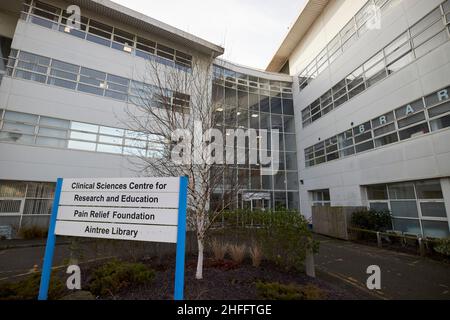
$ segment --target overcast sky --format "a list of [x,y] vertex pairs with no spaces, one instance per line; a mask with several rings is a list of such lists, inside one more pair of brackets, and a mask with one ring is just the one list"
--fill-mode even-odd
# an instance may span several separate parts
[[287,33],[289,28],[297,17],[300,9],[306,0],[178,0],[112,0],[125,6],[195,35],[225,48],[225,54],[221,57],[233,62],[255,68],[265,69]]

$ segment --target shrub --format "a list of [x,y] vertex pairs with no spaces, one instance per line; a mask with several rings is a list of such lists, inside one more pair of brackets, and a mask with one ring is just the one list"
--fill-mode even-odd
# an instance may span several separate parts
[[40,227],[36,226],[30,226],[28,227],[22,227],[19,232],[19,236],[24,239],[35,239],[46,238],[48,232],[47,228]]
[[154,271],[141,263],[130,263],[113,260],[95,270],[89,284],[89,290],[96,295],[104,296],[107,295],[116,295],[120,290],[132,285],[137,285],[146,283],[152,281],[155,275]]
[[268,283],[258,282],[256,284],[258,295],[261,299],[274,300],[316,300],[323,299],[324,295],[323,291],[319,288],[311,284],[306,285],[302,286],[294,284],[281,284],[277,282]]
[[258,243],[265,258],[287,269],[302,270],[305,257],[310,252],[317,252],[318,248],[318,242],[313,239],[312,232],[308,226],[308,221],[298,212],[293,210],[281,211],[266,211],[256,210],[252,211],[242,210],[224,212],[225,229],[223,231],[235,237],[234,241],[239,243],[252,237],[253,241]]
[[439,239],[434,247],[434,250],[439,253],[446,256],[450,256],[450,238],[445,238],[447,239]]
[[245,257],[246,250],[246,246],[244,245],[229,245],[229,252],[232,259],[235,263],[240,264],[242,263]]
[[295,211],[286,211],[282,212],[266,213],[262,214],[264,220],[262,228],[257,229],[257,235],[262,246],[263,253],[266,258],[287,269],[302,270],[304,261],[308,252],[317,252],[319,243],[313,240],[311,231],[308,227],[308,223],[304,217]]
[[252,261],[252,265],[255,267],[259,267],[261,263],[263,257],[261,248],[256,244],[254,244],[250,249],[250,254]]
[[368,230],[377,231],[385,231],[392,228],[391,215],[389,211],[380,211],[370,210],[368,211],[359,211],[352,214],[351,220],[351,224],[355,227]]
[[[37,299],[39,291],[41,276],[41,272],[33,274],[28,278],[18,282],[12,283],[5,283],[0,286],[0,300],[33,300]],[[48,292],[48,299],[58,299],[64,295],[65,291],[65,286],[61,279],[57,278],[56,276],[52,276],[51,279]]]
[[211,249],[212,249],[215,260],[224,260],[225,255],[228,249],[228,246],[216,240],[213,240],[211,243]]

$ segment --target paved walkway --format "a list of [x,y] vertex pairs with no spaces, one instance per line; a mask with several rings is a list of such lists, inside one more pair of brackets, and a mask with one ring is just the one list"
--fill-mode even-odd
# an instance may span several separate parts
[[[373,298],[390,299],[433,299],[450,300],[450,264],[444,263],[421,257],[354,243],[352,242],[334,239],[318,235],[316,239],[320,241],[319,253],[315,257],[316,268],[319,275],[324,274],[331,278],[344,283],[372,295]],[[369,265],[378,265],[381,270],[381,290],[367,290],[366,281],[369,276],[365,271]]]

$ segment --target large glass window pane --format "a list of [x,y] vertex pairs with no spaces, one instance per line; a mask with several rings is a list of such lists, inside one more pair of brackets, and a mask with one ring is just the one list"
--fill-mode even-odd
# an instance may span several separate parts
[[100,131],[98,131],[102,134],[110,135],[114,136],[118,136],[120,137],[124,135],[124,131],[125,130],[116,128],[100,126]]
[[282,112],[281,99],[277,97],[273,97],[270,99],[271,111],[273,113],[278,114],[282,114]]
[[59,119],[41,116],[39,121],[39,125],[42,126],[49,126],[53,127],[66,128],[66,129],[70,127],[70,121]]
[[[76,88],[76,82],[69,81],[56,78],[52,77],[49,77],[47,81],[47,84],[56,86],[68,89],[75,90]],[[65,77],[68,75],[64,74],[65,75],[60,74],[55,74],[58,76]],[[56,72],[52,72],[52,74],[57,73],[61,73],[58,71]]]
[[392,133],[394,134],[387,135],[377,139],[375,139],[375,147],[379,147],[397,142],[398,141],[398,137],[397,133]]
[[428,221],[422,220],[422,224],[424,231],[424,236],[426,237],[441,238],[446,238],[450,236],[450,234],[448,222],[434,221]]
[[111,38],[111,34],[113,30],[113,27],[109,26],[94,20],[90,19],[89,24],[89,32],[93,34],[101,36],[105,38],[109,39]]
[[38,135],[42,136],[60,138],[65,139],[67,136],[67,131],[65,130],[52,129],[43,127],[40,127],[39,130]]
[[435,120],[434,120],[430,122],[432,132],[433,131],[439,130],[441,129],[450,127],[450,115],[448,115]]
[[373,185],[367,187],[367,191],[368,199],[371,200],[387,200],[388,198],[387,190],[386,185]]
[[18,132],[0,132],[0,141],[12,142],[17,143],[30,144],[34,144],[34,137],[33,135],[29,135]]
[[419,125],[400,131],[399,133],[400,139],[403,140],[422,135],[429,132],[428,123],[424,123]]
[[14,72],[14,77],[20,78],[22,79],[34,81],[42,83],[45,83],[46,81],[46,76],[44,75],[33,73],[16,69]]
[[436,48],[445,42],[449,40],[448,31],[444,30],[438,34],[415,49],[416,57],[417,58],[418,58],[426,54],[432,50]]
[[371,202],[369,205],[370,209],[378,212],[389,211],[389,207],[387,202]]
[[428,109],[428,112],[430,117],[434,117],[445,113],[450,112],[450,102],[445,102],[447,103],[444,103],[435,107]]
[[436,8],[433,12],[430,13],[411,28],[411,34],[412,36],[416,36],[435,22],[441,18],[441,15],[440,8]]
[[3,131],[7,131],[15,133],[21,133],[30,134],[34,134],[35,130],[35,126],[28,125],[16,123],[11,123],[5,122],[3,125]]
[[52,60],[51,66],[56,69],[64,71],[71,73],[77,74],[79,71],[79,67],[76,65],[71,64],[64,62],[56,60]]
[[356,153],[358,153],[373,149],[374,147],[374,143],[371,139],[371,141],[366,142],[355,146]]
[[80,132],[75,131],[71,131],[70,133],[70,137],[71,139],[75,139],[91,141],[96,141],[97,135],[95,134],[91,134]]
[[4,119],[7,120],[14,121],[22,123],[28,123],[32,124],[37,123],[38,117],[39,116],[35,115],[23,113],[11,111],[6,111],[4,115]]
[[90,132],[97,133],[99,129],[100,128],[96,125],[89,124],[85,123],[76,122],[72,122],[71,124],[71,128],[72,130],[76,130]]
[[286,165],[286,169],[289,170],[297,170],[297,158],[296,153],[292,152],[286,152],[285,155]]
[[424,181],[419,181],[415,183],[416,188],[417,196],[420,199],[443,199],[443,195],[441,187],[440,180],[428,180]]
[[403,128],[407,126],[409,126],[416,123],[421,122],[425,120],[425,114],[424,112],[420,112],[420,113],[415,114],[403,119],[399,120],[398,122],[398,126],[399,128]]
[[407,54],[396,60],[392,62],[389,62],[387,66],[387,71],[389,75],[399,70],[410,63],[414,60],[413,54],[411,53],[407,53]]
[[414,217],[414,218],[418,217],[417,205],[416,201],[390,201],[391,205],[392,215],[396,217]]
[[446,101],[450,99],[450,87],[447,87],[447,88],[440,90],[439,91],[425,97],[426,105],[428,108]]
[[286,115],[292,115],[293,117],[294,113],[293,102],[291,99],[283,99],[283,113]]
[[388,185],[390,199],[416,199],[416,196],[414,190],[414,184],[411,182],[403,182],[405,183],[400,183]]
[[380,61],[379,63],[370,69],[365,72],[367,86],[371,86],[383,79],[387,76],[385,68],[385,64],[384,61]]
[[[392,123],[388,125],[374,130],[374,136],[376,137],[387,134],[388,133],[392,132],[396,130],[395,124],[393,123]],[[396,136],[396,133],[395,134]]]
[[408,219],[395,219],[395,217],[392,221],[394,226],[394,230],[403,232],[405,233],[418,235],[421,234],[420,225],[418,220]]
[[427,217],[434,217],[447,218],[446,210],[444,202],[422,202],[420,203],[422,216]]

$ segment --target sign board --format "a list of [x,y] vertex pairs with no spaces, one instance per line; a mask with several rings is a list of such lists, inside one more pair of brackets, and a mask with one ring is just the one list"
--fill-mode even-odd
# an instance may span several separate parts
[[260,192],[245,192],[247,193],[243,193],[243,199],[244,201],[259,200],[265,199],[266,200],[270,200],[271,198],[270,193]]
[[39,295],[40,300],[47,300],[47,294],[56,235],[98,238],[173,243],[177,243],[175,282],[175,300],[183,300],[186,217],[188,177],[170,177],[168,178],[114,178],[58,179],[48,235]]

